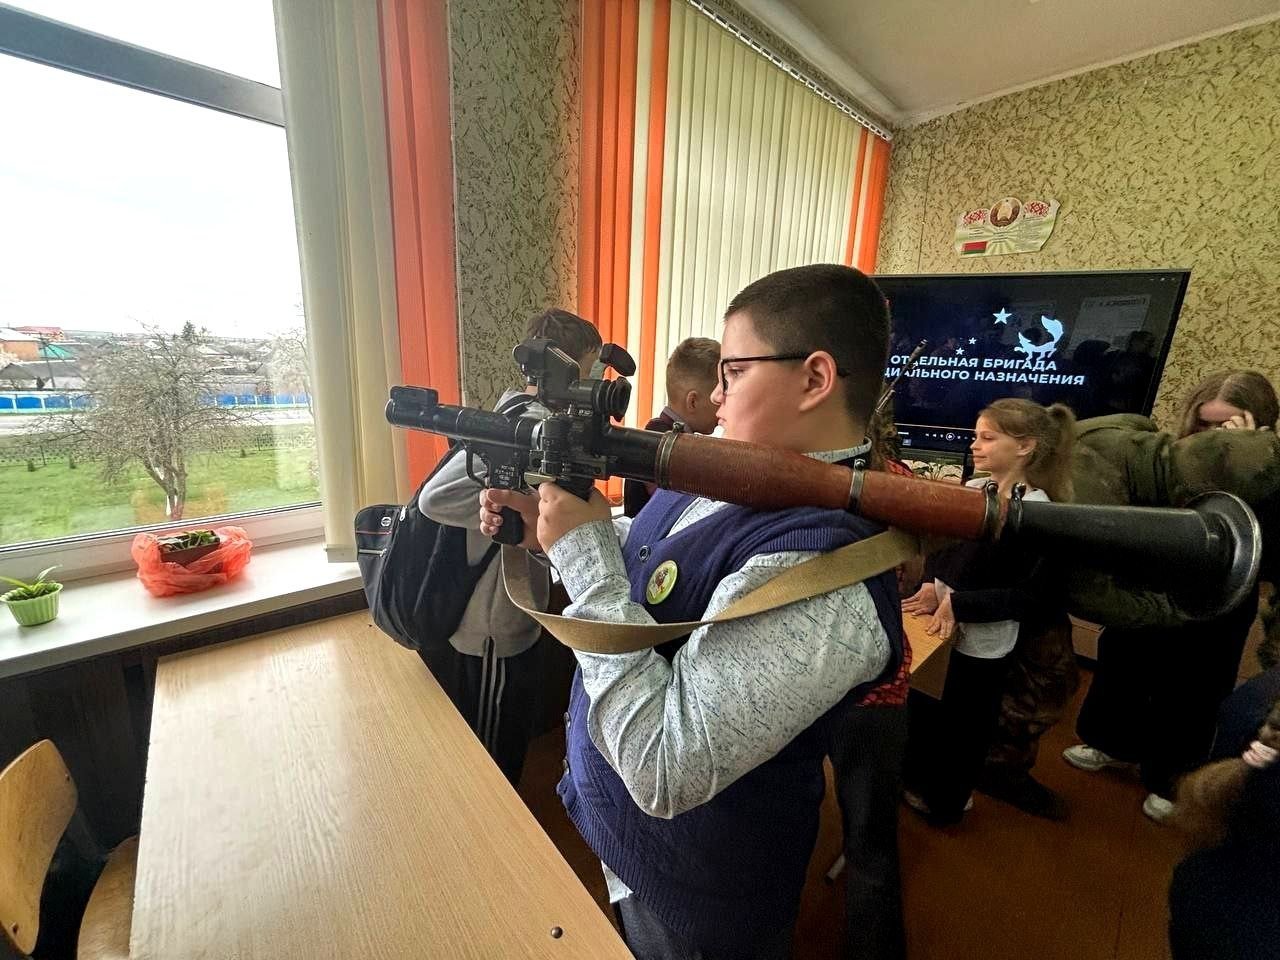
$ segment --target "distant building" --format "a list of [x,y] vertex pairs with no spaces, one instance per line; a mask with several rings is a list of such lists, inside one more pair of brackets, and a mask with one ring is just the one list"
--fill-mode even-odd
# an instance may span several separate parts
[[117,340],[129,340],[142,338],[142,334],[124,334],[110,331],[65,329],[64,334],[68,339],[80,342],[91,343],[99,343]]
[[38,359],[40,360],[12,362],[0,367],[0,389],[17,390],[77,390],[84,389],[86,381],[79,361],[62,359]]
[[79,352],[84,345],[67,341],[54,341],[42,340],[40,348],[40,355],[42,359],[61,360],[67,360],[76,359]]
[[48,341],[56,341],[65,339],[65,333],[62,328],[54,326],[26,325],[12,327],[15,331],[26,334]]
[[39,358],[41,343],[39,337],[10,328],[0,328],[0,351],[23,360],[35,360]]

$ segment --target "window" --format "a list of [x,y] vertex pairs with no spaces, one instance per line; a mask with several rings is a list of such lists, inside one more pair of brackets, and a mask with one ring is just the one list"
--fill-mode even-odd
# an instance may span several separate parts
[[[23,0],[26,11],[0,8],[0,93],[7,148],[0,153],[0,259],[6,280],[0,287],[0,566],[33,544],[310,504],[319,498],[297,243],[279,90],[220,70],[279,84],[270,0],[241,0],[215,8],[158,2],[107,4],[90,0]],[[319,526],[294,517],[293,528]]]
[[278,88],[280,84],[272,3],[268,0],[221,0],[215,5],[153,0],[9,0],[12,6],[101,35]]

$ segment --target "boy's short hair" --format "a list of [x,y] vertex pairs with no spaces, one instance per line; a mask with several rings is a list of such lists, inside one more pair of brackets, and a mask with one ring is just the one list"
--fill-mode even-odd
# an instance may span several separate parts
[[885,364],[888,356],[890,321],[887,300],[873,281],[859,270],[838,264],[815,264],[776,271],[748,285],[731,301],[724,318],[743,312],[749,315],[754,331],[780,354],[823,350],[832,355],[838,368],[848,374],[844,379],[848,411],[856,418],[866,423],[883,389]]
[[718,367],[720,355],[720,343],[711,338],[691,337],[681,342],[670,355],[666,368],[666,384],[668,397],[673,397],[684,389],[709,385],[708,396],[718,379]]
[[576,361],[591,352],[599,350],[602,346],[602,339],[598,330],[592,323],[571,312],[558,308],[550,308],[531,318],[527,325],[527,338],[549,338],[559,348]]

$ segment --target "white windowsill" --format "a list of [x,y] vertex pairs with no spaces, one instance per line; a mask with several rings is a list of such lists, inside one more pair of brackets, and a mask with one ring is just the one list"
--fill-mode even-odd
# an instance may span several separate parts
[[319,504],[303,504],[234,515],[198,518],[185,522],[172,522],[38,542],[0,546],[0,570],[13,575],[33,577],[36,571],[49,567],[57,568],[56,579],[70,586],[70,582],[101,578],[122,573],[132,574],[136,570],[131,551],[133,540],[141,532],[159,533],[199,527],[214,528],[230,524],[244,529],[257,550],[273,545],[319,537],[324,527]]
[[132,573],[119,573],[68,583],[61,593],[58,619],[37,627],[19,627],[7,610],[0,611],[0,679],[120,651],[296,605],[313,602],[359,589],[361,583],[356,563],[328,563],[321,540],[309,539],[255,549],[251,561],[242,574],[229,583],[202,592],[163,598],[152,597]]

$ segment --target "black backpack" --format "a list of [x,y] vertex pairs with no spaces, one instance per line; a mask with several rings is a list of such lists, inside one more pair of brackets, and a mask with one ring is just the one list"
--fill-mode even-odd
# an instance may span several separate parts
[[[467,564],[467,530],[438,523],[419,512],[417,500],[423,488],[454,455],[466,455],[460,446],[447,451],[407,504],[380,504],[362,508],[355,517],[357,560],[370,611],[376,625],[401,645],[420,652],[440,648],[457,629],[476,586],[498,551],[499,544],[493,542],[478,565]],[[524,412],[532,398],[521,394],[499,408],[499,412],[514,416]]]

